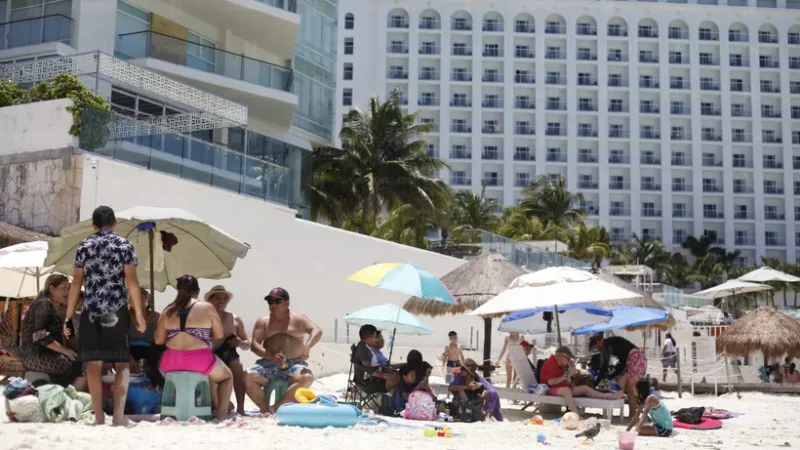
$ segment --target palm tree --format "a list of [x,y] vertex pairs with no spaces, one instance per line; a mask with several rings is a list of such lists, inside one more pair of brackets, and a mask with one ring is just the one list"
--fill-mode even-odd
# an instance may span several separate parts
[[717,261],[722,265],[726,273],[731,271],[735,265],[741,255],[741,251],[737,250],[731,251],[733,252],[728,252],[724,249],[719,247],[713,247],[709,249],[709,253],[714,256]]
[[632,244],[626,249],[625,256],[629,263],[636,264],[642,264],[657,270],[660,269],[661,265],[668,256],[664,249],[663,244],[658,240],[651,239],[645,236],[641,238],[634,233],[632,237]]
[[717,280],[724,274],[724,270],[721,264],[717,262],[712,256],[706,256],[705,257],[697,259],[693,265],[693,273],[690,279],[700,284],[702,289],[707,289],[712,287],[717,284]]
[[557,252],[557,242],[562,230],[568,228],[575,223],[583,220],[585,213],[580,207],[584,199],[582,193],[573,194],[566,189],[564,177],[554,180],[543,176],[533,184],[527,188],[520,203],[520,208],[530,217],[537,217],[544,225],[554,226],[554,252]]
[[501,236],[520,241],[527,241],[548,240],[553,238],[554,234],[554,228],[545,226],[539,219],[527,216],[523,210],[517,207],[512,207],[504,210],[500,225],[497,232]]
[[693,257],[697,259],[707,256],[715,240],[712,236],[705,235],[698,239],[693,236],[688,236],[682,244],[682,248],[688,249]]
[[613,251],[609,243],[609,237],[607,232],[604,227],[587,227],[584,223],[580,222],[567,235],[566,242],[569,248],[568,256],[581,260],[587,260],[592,261],[593,265],[600,266],[604,258],[608,258],[612,255]]
[[454,200],[452,216],[456,224],[483,230],[492,231],[499,218],[493,212],[497,205],[493,199],[489,199],[485,198],[486,183],[482,181],[482,188],[480,194],[476,194],[471,191],[461,191],[456,194]]
[[414,114],[404,115],[398,100],[398,92],[396,88],[383,104],[375,97],[371,98],[367,109],[356,108],[351,110],[340,133],[343,148],[327,147],[317,147],[312,152],[313,176],[308,190],[314,217],[324,217],[335,223],[345,215],[358,211],[360,215],[357,231],[366,235],[370,227],[375,228],[381,214],[402,205],[433,211],[441,207],[441,201],[449,193],[445,184],[432,176],[437,170],[447,167],[441,160],[427,155],[424,141],[419,137],[431,130],[431,124],[418,124]]
[[671,253],[662,268],[662,281],[666,284],[679,288],[683,288],[692,283],[692,267],[683,255],[679,253]]

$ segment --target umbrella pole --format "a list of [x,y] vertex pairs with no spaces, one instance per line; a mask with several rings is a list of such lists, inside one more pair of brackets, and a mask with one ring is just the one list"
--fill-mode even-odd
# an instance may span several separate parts
[[484,317],[484,337],[483,366],[484,378],[489,379],[492,373],[491,352],[492,321],[491,317]]
[[149,266],[150,272],[149,276],[150,286],[150,301],[148,306],[148,310],[145,315],[149,314],[153,310],[154,306],[154,229],[150,229],[148,232],[149,238]]
[[394,328],[393,331],[390,344],[390,351],[389,360],[389,364],[391,364],[391,360],[392,358],[394,341],[396,332],[396,328]]
[[557,341],[559,348],[562,344],[561,336],[560,321],[559,313],[557,307],[558,306],[554,306],[554,313],[556,325],[557,335]]

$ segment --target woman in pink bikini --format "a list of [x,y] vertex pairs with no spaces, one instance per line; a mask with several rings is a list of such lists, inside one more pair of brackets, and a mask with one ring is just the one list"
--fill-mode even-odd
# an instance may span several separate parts
[[217,385],[217,389],[212,391],[212,402],[216,408],[215,418],[223,421],[227,415],[227,406],[230,400],[233,386],[232,374],[230,370],[212,351],[212,340],[221,340],[223,336],[223,325],[213,305],[197,300],[200,291],[197,279],[190,275],[185,275],[177,280],[177,295],[175,300],[164,309],[158,322],[155,334],[155,344],[160,345],[166,344],[167,348],[162,357],[159,368],[166,373],[176,371],[187,371],[200,373],[209,377],[210,382]]

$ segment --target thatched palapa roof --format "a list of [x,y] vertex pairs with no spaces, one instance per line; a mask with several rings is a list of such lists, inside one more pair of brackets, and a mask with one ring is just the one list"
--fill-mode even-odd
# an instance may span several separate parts
[[0,241],[8,241],[8,243],[12,245],[21,243],[47,239],[46,235],[34,232],[0,221]]
[[791,357],[800,357],[800,322],[780,312],[773,307],[761,306],[755,310],[748,312],[737,320],[724,331],[722,335],[716,338],[717,351],[732,355],[746,356],[752,353],[763,353],[766,358],[782,356],[786,354]]
[[448,288],[459,303],[455,306],[436,301],[427,300],[416,297],[410,298],[402,308],[414,314],[429,316],[439,316],[449,314],[460,314],[477,308],[507,289],[512,281],[526,272],[509,261],[498,253],[486,253],[455,269],[441,278],[444,285]]

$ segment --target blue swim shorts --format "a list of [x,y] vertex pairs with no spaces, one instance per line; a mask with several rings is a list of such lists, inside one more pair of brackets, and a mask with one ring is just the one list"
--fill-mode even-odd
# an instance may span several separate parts
[[287,368],[284,369],[274,362],[266,359],[260,359],[251,367],[247,370],[257,373],[270,381],[287,381],[293,376],[308,368],[307,362],[299,358],[287,359]]

